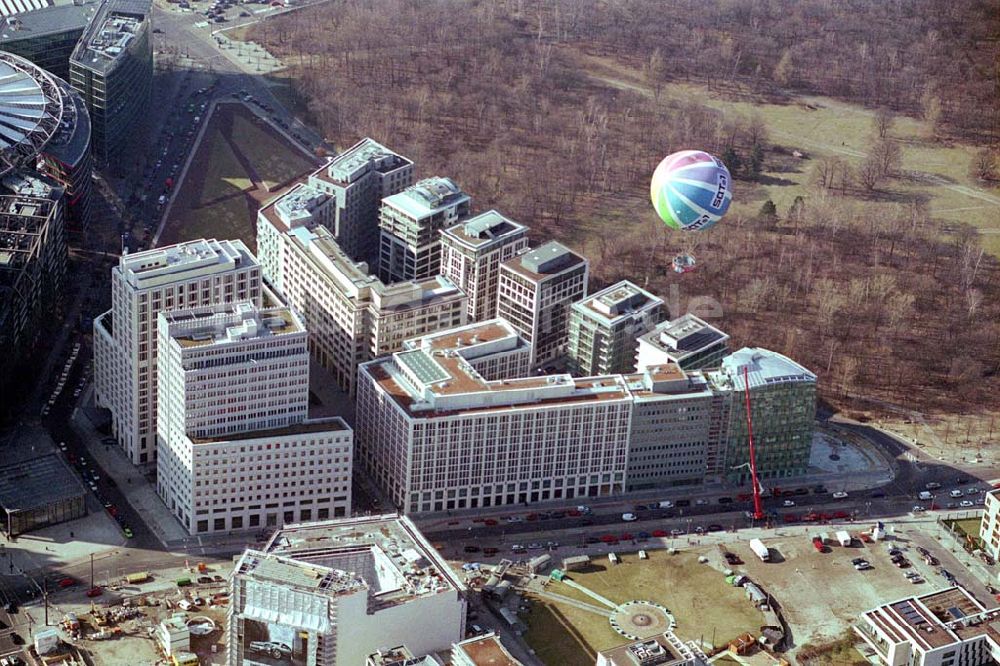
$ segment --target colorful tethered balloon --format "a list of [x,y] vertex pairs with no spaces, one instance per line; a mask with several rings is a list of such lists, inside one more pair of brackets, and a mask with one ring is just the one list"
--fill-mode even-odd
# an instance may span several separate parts
[[[732,200],[731,177],[727,168],[722,161],[702,151],[688,150],[675,153],[662,160],[654,172],[651,182],[651,200],[660,219],[670,228],[686,232],[707,230],[717,223],[726,212]],[[673,271],[684,274],[698,267],[694,257],[689,251],[676,256],[672,262]]]
[[688,150],[675,153],[662,160],[654,172],[651,183],[651,197],[654,208],[661,219],[668,227],[683,231],[701,231],[710,228],[726,213],[732,199],[731,180],[730,173],[723,162],[705,152],[696,150]]

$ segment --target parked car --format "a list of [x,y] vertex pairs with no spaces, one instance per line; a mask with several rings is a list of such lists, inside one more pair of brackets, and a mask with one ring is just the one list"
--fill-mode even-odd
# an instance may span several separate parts
[[848,493],[843,491],[837,491],[832,494],[833,499],[844,499],[848,497]]
[[787,499],[783,501],[783,507],[792,507],[796,506],[796,505],[795,501]]
[[743,564],[742,559],[737,555],[731,552],[724,552],[723,556],[727,564],[732,565],[739,565]]
[[479,547],[475,545],[466,545],[464,548],[464,552],[467,553],[476,553],[480,552],[480,547]]
[[637,516],[633,513],[623,513],[621,517],[622,521],[627,522],[632,522],[638,520]]

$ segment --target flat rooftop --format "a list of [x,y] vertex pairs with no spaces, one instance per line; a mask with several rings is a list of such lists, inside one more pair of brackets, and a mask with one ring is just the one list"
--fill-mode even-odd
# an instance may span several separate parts
[[514,409],[518,407],[535,408],[544,405],[592,404],[625,399],[630,397],[622,375],[600,377],[574,378],[567,374],[487,381],[459,354],[418,349],[398,352],[389,357],[365,363],[360,367],[369,374],[382,390],[413,418],[429,418],[454,414]]
[[14,195],[0,195],[0,285],[8,285],[16,282],[21,270],[33,260],[37,260],[42,252],[41,245],[44,233],[55,204],[53,199]]
[[660,635],[607,649],[600,652],[610,666],[669,666],[693,663],[693,656],[690,650],[674,636],[668,632]]
[[232,433],[211,437],[190,437],[193,444],[204,444],[231,441],[242,441],[263,438],[272,438],[324,432],[351,431],[350,426],[340,417],[331,417],[323,419],[309,420],[279,428]]
[[586,258],[574,252],[567,247],[555,241],[549,241],[541,246],[503,262],[503,266],[533,281],[540,281],[563,273],[576,268],[582,264],[588,264]]
[[262,582],[269,582],[333,596],[366,588],[364,580],[353,572],[338,570],[270,553],[248,550],[242,556],[236,567],[234,574]]
[[422,349],[426,351],[443,350],[465,350],[471,347],[486,345],[507,339],[520,338],[519,334],[505,319],[495,318],[458,327],[440,330],[420,337],[411,339],[404,342],[404,349]]
[[453,651],[458,651],[462,653],[476,666],[523,666],[522,662],[514,658],[503,645],[497,635],[491,634],[479,636],[462,641],[454,646]]
[[115,67],[132,45],[148,27],[148,18],[151,10],[152,0],[104,0],[82,37],[71,57],[71,64],[76,64],[99,73],[105,73]]
[[527,235],[528,226],[513,221],[494,210],[490,210],[470,218],[442,231],[442,234],[453,238],[461,244],[473,249],[482,249],[502,243],[512,238]]
[[355,576],[363,580],[377,603],[390,605],[416,598],[451,592],[461,592],[466,588],[408,517],[392,515],[380,515],[348,518],[286,526],[275,533],[263,549],[263,553],[318,567],[341,569],[347,565]]
[[651,346],[671,354],[676,360],[681,360],[714,346],[727,343],[730,337],[724,332],[692,314],[686,314],[673,320],[665,321],[661,323],[651,331],[638,338]]
[[572,308],[587,317],[610,327],[637,314],[645,313],[663,306],[663,300],[649,292],[626,280],[623,280],[589,296],[584,300],[573,304]]
[[199,239],[120,256],[118,268],[130,284],[137,288],[146,288],[212,274],[222,273],[240,268],[257,264],[256,260],[242,240]]
[[94,0],[86,0],[78,4],[72,1],[52,3],[41,0],[1,0],[0,5],[0,16],[12,18],[5,22],[0,33],[0,44],[10,43],[60,33],[77,31],[81,33],[96,13],[99,3]]
[[457,184],[449,178],[441,177],[433,177],[422,180],[400,192],[383,199],[383,204],[394,208],[415,219],[422,219],[453,207],[470,200],[470,196],[463,192]]
[[989,637],[1000,649],[1000,608],[987,609],[962,587],[952,587],[923,595],[911,597],[887,604],[866,612],[864,616],[896,642],[908,641],[925,651],[936,649],[981,636]]
[[0,506],[8,513],[42,508],[52,504],[86,495],[87,491],[80,480],[59,456],[54,453],[35,454],[19,446],[15,451],[13,446],[7,446],[2,451],[5,464],[0,465]]
[[170,336],[183,348],[200,347],[266,338],[300,332],[306,330],[298,317],[289,307],[277,307],[266,309],[258,309],[250,302],[240,302],[160,313],[170,326]]
[[346,185],[370,170],[386,173],[413,163],[409,160],[374,140],[366,137],[334,158],[318,172],[314,176],[321,177],[325,173],[331,181]]

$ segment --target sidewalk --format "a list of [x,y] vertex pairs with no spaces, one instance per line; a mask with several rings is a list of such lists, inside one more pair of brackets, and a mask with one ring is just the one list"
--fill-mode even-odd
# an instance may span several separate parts
[[142,517],[143,521],[166,549],[169,542],[182,540],[188,537],[181,525],[159,498],[153,486],[147,482],[141,473],[124,455],[117,446],[106,446],[101,443],[101,436],[78,406],[91,403],[93,392],[93,386],[89,385],[71,416],[71,425],[81,438],[89,453],[109,477],[113,479],[131,507]]

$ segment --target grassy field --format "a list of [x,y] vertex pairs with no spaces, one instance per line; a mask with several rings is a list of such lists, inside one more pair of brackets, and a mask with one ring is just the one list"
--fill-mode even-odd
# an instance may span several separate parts
[[536,597],[530,613],[525,619],[529,628],[523,637],[543,663],[554,666],[593,666],[596,651],[619,644],[624,641],[611,627],[607,618],[565,605],[552,603]]
[[979,534],[981,522],[980,518],[976,517],[951,521],[945,521],[955,533],[960,540],[964,540],[966,535],[972,538],[977,545],[977,547],[981,547],[981,540]]
[[[663,605],[673,613],[677,623],[676,633],[685,640],[703,640],[721,644],[745,631],[758,632],[762,617],[748,602],[740,589],[728,586],[719,570],[697,562],[695,554],[668,555],[665,551],[650,551],[650,560],[642,561],[634,554],[623,555],[621,564],[613,567],[604,560],[595,560],[590,570],[574,572],[569,576],[576,582],[616,603],[632,600],[649,600]],[[607,617],[539,596],[528,619],[530,629],[525,638],[546,664],[592,664],[596,652],[621,643],[623,638],[611,628]],[[592,598],[564,583],[552,581],[547,588],[547,592],[598,605]]]
[[251,248],[255,247],[255,231],[256,213],[261,204],[273,196],[275,191],[314,168],[314,162],[242,105],[225,104],[219,106],[211,118],[186,174],[178,186],[179,190],[158,242],[160,246],[200,237],[210,237],[230,239],[241,238]]
[[313,160],[292,146],[280,135],[258,122],[254,122],[246,115],[238,115],[233,118],[232,137],[238,137],[240,149],[260,175],[261,181],[267,189],[273,190],[311,171],[314,166]]
[[[772,144],[805,153],[805,157],[789,170],[766,172],[764,182],[747,191],[747,183],[739,182],[733,210],[754,214],[766,199],[774,200],[780,215],[786,211],[796,196],[809,194],[806,186],[811,165],[817,157],[838,156],[854,166],[862,161],[871,142],[874,110],[824,97],[798,97],[792,103],[778,104],[722,98],[700,85],[675,83],[664,86],[662,96],[681,100],[694,99],[708,106],[748,117],[757,112],[764,119]],[[964,222],[975,226],[984,232],[984,245],[995,254],[1000,254],[1000,191],[981,188],[969,177],[969,166],[976,150],[974,146],[939,143],[928,140],[928,128],[922,120],[898,116],[890,135],[902,145],[904,176],[885,183],[871,198],[888,206],[896,202],[927,201],[932,217],[946,224]],[[584,65],[593,78],[614,87],[652,94],[637,72],[599,58],[586,57]]]

